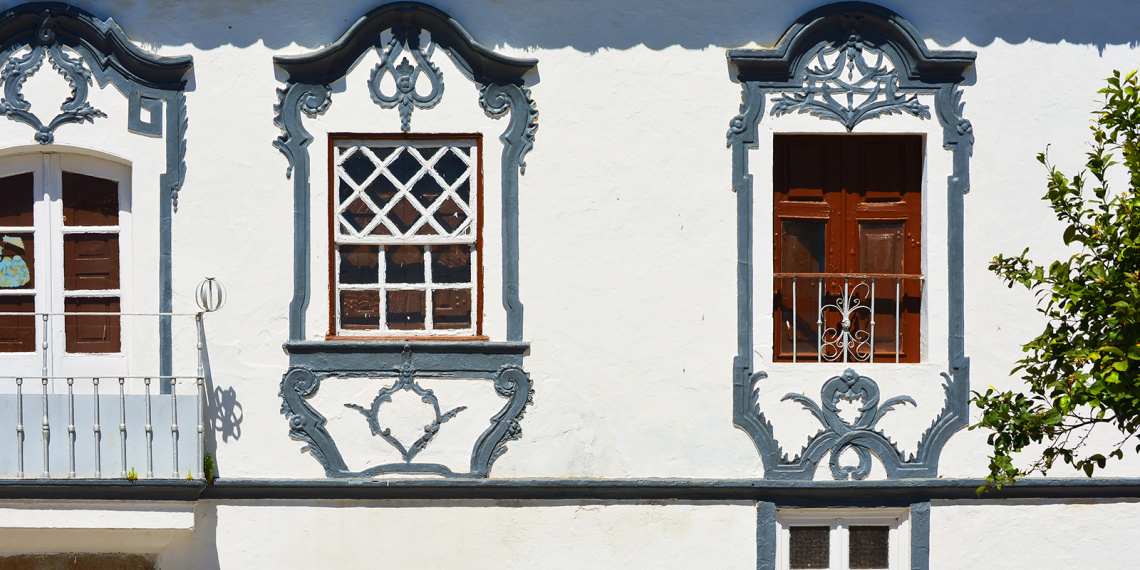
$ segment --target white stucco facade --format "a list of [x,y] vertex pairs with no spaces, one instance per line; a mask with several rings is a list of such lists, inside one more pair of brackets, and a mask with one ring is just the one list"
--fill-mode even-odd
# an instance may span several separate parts
[[[365,2],[75,2],[101,22],[111,17],[136,46],[153,55],[193,57],[185,88],[185,170],[170,228],[172,339],[179,423],[178,499],[162,494],[171,472],[170,397],[155,390],[154,480],[147,480],[141,430],[119,449],[118,382],[104,380],[102,479],[123,483],[112,490],[89,483],[92,452],[78,450],[78,475],[69,480],[67,419],[52,415],[51,482],[40,477],[40,359],[0,355],[0,438],[14,441],[16,375],[27,375],[23,444],[28,472],[17,478],[14,447],[0,443],[0,555],[77,552],[155,553],[158,568],[299,568],[380,566],[406,568],[767,568],[763,503],[775,503],[776,517],[802,507],[871,510],[929,503],[928,539],[912,543],[913,519],[905,526],[907,559],[890,567],[911,568],[914,544],[929,544],[928,568],[1126,568],[1132,565],[1140,458],[1130,453],[1096,474],[1105,484],[1017,499],[924,496],[922,490],[986,476],[986,431],[960,429],[941,450],[936,476],[916,483],[892,479],[876,457],[866,481],[881,488],[863,500],[861,482],[835,482],[825,456],[811,481],[771,486],[757,444],[733,422],[733,362],[738,350],[738,205],[726,132],[741,103],[741,84],[726,60],[727,48],[772,48],[791,24],[822,2],[600,3],[429,1],[491,52],[538,63],[522,79],[537,109],[537,133],[517,189],[518,293],[523,306],[521,368],[529,375],[533,399],[517,422],[522,432],[491,459],[489,477],[446,478],[432,473],[381,473],[373,477],[333,478],[307,442],[292,438],[279,390],[298,353],[284,343],[325,341],[330,328],[329,134],[400,134],[400,113],[373,103],[366,84],[383,54],[369,47],[344,78],[329,83],[331,105],[300,120],[309,135],[308,297],[303,338],[290,338],[290,304],[295,294],[295,167],[273,143],[282,134],[274,107],[291,77],[274,59],[324,50],[378,4]],[[965,338],[971,390],[1016,388],[1013,364],[1044,324],[1029,292],[1006,287],[987,267],[994,255],[1029,250],[1039,260],[1069,255],[1044,195],[1045,171],[1034,157],[1044,150],[1065,173],[1080,170],[1102,79],[1140,66],[1140,6],[1133,1],[1087,4],[884,2],[918,31],[927,49],[977,52],[959,87],[974,137],[962,229]],[[851,365],[876,381],[883,398],[907,394],[917,403],[894,408],[877,425],[907,456],[944,408],[951,279],[947,181],[956,171],[938,119],[896,114],[862,121],[853,133],[922,135],[922,361]],[[0,119],[0,163],[51,154],[81,157],[129,171],[129,239],[123,247],[123,312],[159,313],[162,203],[171,129],[147,137],[128,130],[129,96],[96,81],[87,100],[107,116],[56,128],[52,145],[36,144],[33,127]],[[768,372],[756,400],[786,453],[794,455],[822,426],[805,407],[780,398],[792,391],[819,401],[820,385],[849,366],[838,363],[773,362],[773,139],[782,134],[845,134],[842,124],[801,113],[772,117],[766,109],[747,159],[753,182],[754,369]],[[433,57],[446,86],[438,105],[412,110],[410,133],[482,136],[481,342],[511,342],[504,298],[504,154],[510,143],[499,138],[521,107],[495,119],[480,107],[480,87],[440,48]],[[421,380],[444,411],[462,406],[415,459],[467,474],[475,443],[510,399],[494,389],[492,377],[455,372]],[[371,374],[330,374],[306,401],[320,413],[350,471],[405,462],[346,402],[365,406],[399,374],[388,367]],[[216,488],[202,487],[195,462],[196,287],[207,276],[225,284],[227,304],[204,317],[204,450],[216,461]],[[142,324],[123,323],[125,362],[85,376],[158,375],[157,318],[137,317]],[[425,398],[400,390],[389,404],[391,427],[406,447],[434,417]],[[47,62],[22,88],[33,110],[49,117],[71,90]],[[89,402],[75,421],[77,449],[92,444]],[[52,414],[64,412],[67,383],[50,380]],[[407,485],[409,495],[366,495],[389,481]],[[135,467],[143,480],[134,488],[119,478],[120,468]],[[138,379],[125,382],[126,397],[143,398]],[[76,399],[92,393],[89,378],[75,381]],[[625,491],[558,491],[626,484]],[[1084,477],[1058,467],[1051,477]],[[682,491],[637,491],[641,484]],[[933,111],[934,95],[919,96]]]

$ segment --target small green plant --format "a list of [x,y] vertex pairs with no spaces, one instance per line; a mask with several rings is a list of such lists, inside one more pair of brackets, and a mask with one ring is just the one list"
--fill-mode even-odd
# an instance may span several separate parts
[[207,484],[212,484],[214,477],[215,462],[209,453],[205,453],[203,460],[203,473],[206,480]]
[[128,481],[132,482],[136,482],[138,479],[138,475],[134,467],[132,467],[128,472],[126,477]]
[[188,470],[187,476],[186,479],[188,481],[193,481],[194,478],[193,477],[192,472]]

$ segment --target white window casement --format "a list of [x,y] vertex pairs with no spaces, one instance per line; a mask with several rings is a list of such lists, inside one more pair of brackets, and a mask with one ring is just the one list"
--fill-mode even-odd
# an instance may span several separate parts
[[815,569],[840,570],[902,570],[910,567],[910,538],[907,509],[802,509],[802,510],[777,510],[776,568],[782,570]]
[[130,234],[130,169],[126,166],[85,156],[53,153],[36,153],[0,159],[0,288],[0,360],[10,371],[8,375],[38,375],[60,376],[125,373],[124,347],[128,344],[119,314],[125,312],[128,301]]
[[331,199],[330,277],[334,285],[330,302],[330,337],[473,337],[481,334],[480,276],[480,135],[368,137],[330,135],[330,155],[334,163]]

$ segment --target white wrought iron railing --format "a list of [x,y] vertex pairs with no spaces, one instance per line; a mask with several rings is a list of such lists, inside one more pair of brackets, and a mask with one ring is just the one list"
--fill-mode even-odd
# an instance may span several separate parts
[[[876,362],[876,338],[884,338],[893,348],[887,358],[897,363],[907,349],[916,351],[917,347],[907,347],[902,325],[908,313],[916,310],[904,306],[908,297],[920,297],[924,276],[919,274],[797,273],[775,273],[774,277],[780,296],[787,296],[778,310],[788,311],[791,317],[784,322],[790,335],[792,363],[800,361],[800,335],[801,331],[799,321],[804,317],[815,321],[815,361],[820,362]],[[894,334],[885,338],[882,330],[876,331],[876,316],[889,318]],[[908,291],[911,283],[917,283],[919,291]],[[808,301],[807,311],[802,303]],[[783,352],[783,346],[776,352]]]
[[[2,317],[34,317],[40,324],[38,352],[42,363],[40,374],[0,375],[0,421],[14,420],[15,436],[14,453],[4,453],[5,446],[0,444],[0,477],[39,478],[31,473],[42,473],[42,478],[60,477],[63,471],[58,467],[66,455],[67,478],[104,478],[117,470],[117,477],[163,478],[166,471],[172,478],[203,477],[207,410],[204,314],[219,309],[224,302],[224,290],[211,278],[198,288],[199,313],[139,313],[77,312],[53,313],[1,312]],[[52,339],[57,337],[52,325],[56,319],[88,315],[117,318],[193,318],[196,341],[196,373],[180,375],[136,375],[122,374],[100,375],[52,375],[49,366],[54,366]],[[118,417],[118,435],[107,437],[103,421],[108,412]],[[188,418],[196,437],[186,442],[181,436],[186,427],[179,417]],[[105,470],[104,457],[108,454],[117,455],[117,469]],[[193,455],[193,463],[183,473],[179,455]],[[153,384],[168,382],[169,394],[151,392]],[[118,387],[118,395],[99,392],[107,381]],[[84,444],[78,433],[86,430],[85,422],[90,426],[90,444]],[[169,423],[170,439],[155,435]],[[179,390],[179,384],[190,384],[193,394]],[[62,446],[57,433],[66,432],[66,449]],[[33,431],[40,431],[39,446],[31,440]],[[24,389],[39,383],[39,395]],[[66,394],[53,393],[66,382]],[[145,471],[136,471],[136,461]],[[160,469],[155,471],[158,457]]]

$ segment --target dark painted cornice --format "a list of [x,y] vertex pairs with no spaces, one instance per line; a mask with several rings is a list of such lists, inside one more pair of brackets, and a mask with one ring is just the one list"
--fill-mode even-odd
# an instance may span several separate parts
[[317,84],[329,84],[345,76],[369,48],[381,45],[381,32],[393,27],[416,28],[430,31],[433,41],[459,58],[468,67],[464,71],[476,82],[481,84],[496,83],[523,84],[523,76],[538,65],[536,59],[517,59],[499,55],[475,41],[467,31],[445,13],[431,6],[417,2],[395,2],[377,8],[356,21],[339,39],[319,51],[299,56],[274,56],[274,63],[288,73],[290,83]]
[[800,59],[811,54],[811,48],[820,42],[846,39],[848,30],[854,27],[863,38],[884,49],[897,48],[902,61],[895,62],[905,72],[899,80],[903,87],[910,87],[914,83],[925,84],[954,83],[961,81],[964,71],[975,62],[976,53],[971,51],[951,50],[929,51],[918,31],[900,15],[878,5],[862,2],[841,2],[820,7],[802,16],[783,35],[773,49],[732,49],[728,51],[728,61],[737,68],[737,78],[741,81],[756,81],[775,84],[792,84],[799,79],[799,71],[806,62]]
[[797,481],[680,479],[551,479],[315,479],[311,480],[219,479],[209,486],[200,481],[164,480],[142,480],[132,483],[119,479],[86,480],[50,479],[0,480],[0,499],[103,500],[264,500],[281,499],[304,500],[508,500],[627,501],[672,500],[720,502],[739,501],[766,501],[781,507],[875,507],[900,506],[933,500],[961,500],[966,501],[1024,499],[1067,500],[1090,499],[1140,499],[1140,478],[1088,479],[1026,479],[1004,489],[988,491],[979,496],[975,491],[985,482],[980,479],[929,479],[886,481]]
[[84,50],[96,57],[89,64],[103,72],[112,68],[127,78],[144,86],[167,90],[184,90],[186,83],[182,78],[192,67],[192,56],[165,57],[145,52],[129,40],[123,31],[113,19],[102,20],[78,8],[58,2],[36,2],[19,5],[6,10],[0,16],[0,51],[4,51],[17,44],[52,43],[37,36],[50,30],[56,40],[67,46]]

